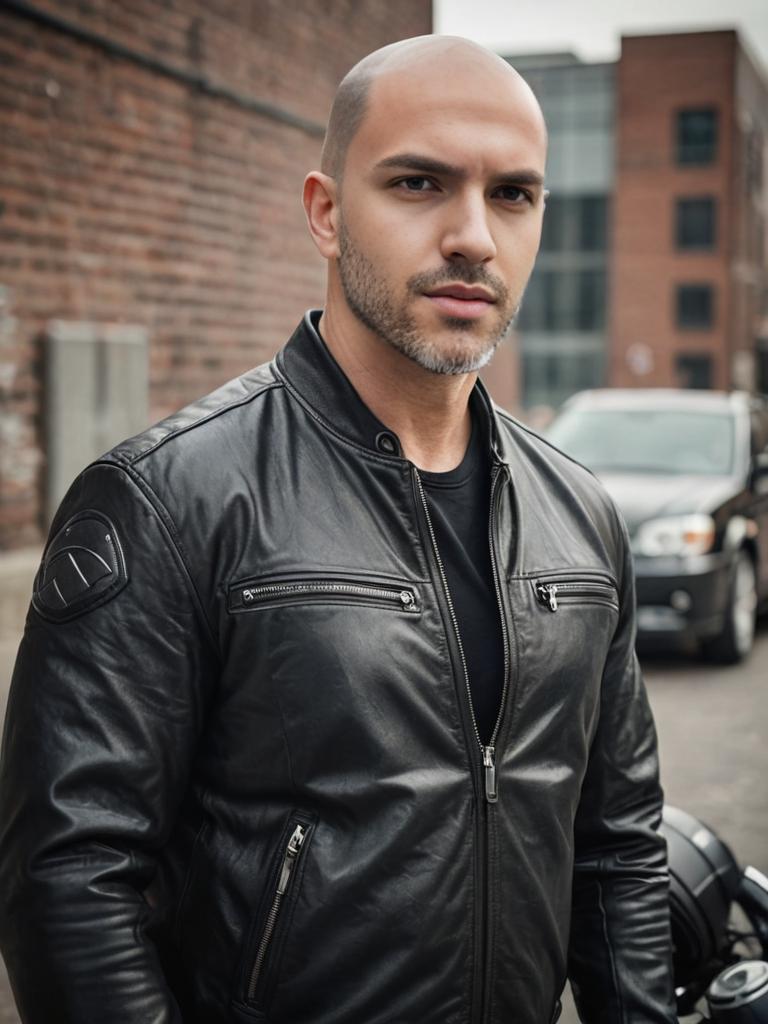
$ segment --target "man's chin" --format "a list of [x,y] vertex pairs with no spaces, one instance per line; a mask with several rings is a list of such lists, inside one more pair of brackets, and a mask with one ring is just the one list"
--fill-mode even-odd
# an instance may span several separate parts
[[424,369],[436,374],[454,376],[477,372],[488,364],[491,360],[501,339],[476,352],[469,352],[465,349],[449,352],[430,346],[414,346],[402,351],[405,355]]

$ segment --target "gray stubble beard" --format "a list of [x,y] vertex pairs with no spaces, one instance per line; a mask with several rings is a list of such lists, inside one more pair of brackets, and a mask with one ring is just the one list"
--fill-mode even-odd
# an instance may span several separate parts
[[[406,282],[408,294],[418,295],[429,289],[458,281],[471,285],[482,285],[493,292],[500,311],[495,330],[490,331],[482,348],[468,351],[466,345],[459,345],[453,353],[446,353],[419,333],[414,318],[395,306],[391,295],[377,278],[375,266],[354,246],[342,221],[339,231],[339,276],[347,303],[352,312],[369,330],[424,369],[441,375],[457,375],[475,372],[488,364],[498,346],[507,334],[518,312],[519,304],[512,304],[509,291],[498,279],[481,267],[463,262],[450,263],[442,270],[415,275]],[[467,321],[460,318],[445,318],[445,327],[458,335],[467,331]],[[478,342],[476,336],[471,339],[473,346]]]

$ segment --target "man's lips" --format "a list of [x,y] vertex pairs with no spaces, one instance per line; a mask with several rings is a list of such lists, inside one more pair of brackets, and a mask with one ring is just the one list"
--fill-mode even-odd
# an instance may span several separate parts
[[488,303],[492,303],[496,301],[495,296],[486,289],[479,286],[471,286],[459,283],[453,283],[429,290],[425,293],[431,298],[445,297],[458,299],[464,301],[480,300]]
[[496,301],[495,295],[481,287],[455,283],[428,290],[424,294],[441,312],[455,318],[463,318],[472,319],[482,316]]

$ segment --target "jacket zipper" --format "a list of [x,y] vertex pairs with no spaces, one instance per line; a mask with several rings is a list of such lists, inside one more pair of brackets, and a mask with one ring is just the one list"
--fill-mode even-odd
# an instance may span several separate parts
[[570,597],[598,598],[602,601],[617,606],[617,593],[615,587],[611,584],[597,581],[583,580],[566,580],[547,583],[537,580],[534,585],[537,597],[540,603],[548,607],[551,612],[556,612],[559,607],[559,598]]
[[[496,484],[501,468],[497,465],[492,469],[489,526],[490,559],[501,623],[504,654],[504,675],[501,701],[489,744],[485,745],[481,739],[472,700],[469,676],[464,649],[442,559],[440,555],[424,489],[417,467],[413,468],[433,551],[452,625],[463,671],[468,706],[474,734],[481,756],[483,788],[486,805],[498,802],[498,787],[495,754],[495,747],[506,704],[510,671],[510,653],[509,636],[502,599],[495,541],[496,507]],[[487,950],[489,946],[489,929],[487,880],[488,876],[488,815],[486,811],[484,826],[480,832],[483,848],[481,859],[483,876],[480,888],[483,895],[481,926],[479,932],[483,945],[480,960],[481,967],[480,1020],[484,1020],[487,1012],[485,986],[487,971]]]
[[407,611],[418,611],[415,593],[411,590],[405,588],[397,590],[383,586],[355,584],[335,581],[297,581],[291,582],[266,584],[240,588],[243,605],[252,606],[258,603],[283,598],[330,595],[335,596],[348,596],[390,602]]
[[[491,776],[493,798],[488,797],[490,802],[496,802],[498,798],[495,758],[495,749],[507,701],[510,681],[510,671],[511,659],[509,631],[506,619],[499,573],[495,534],[496,518],[496,480],[502,472],[500,466],[495,466],[492,473],[489,527],[489,543],[493,578],[500,615],[503,642],[504,672],[502,691],[499,710],[492,734],[490,746],[490,762]],[[486,780],[486,790],[488,785],[488,780]]]
[[289,886],[299,855],[307,834],[307,827],[297,823],[285,847],[272,903],[263,928],[258,948],[250,972],[247,993],[249,1001],[254,1001],[267,954],[279,916],[283,900]]

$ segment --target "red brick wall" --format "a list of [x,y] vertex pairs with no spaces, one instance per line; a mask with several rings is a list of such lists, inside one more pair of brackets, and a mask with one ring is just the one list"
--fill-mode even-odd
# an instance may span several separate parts
[[[269,356],[282,344],[306,306],[321,302],[324,268],[308,238],[299,199],[303,174],[318,161],[319,133],[290,126],[227,99],[201,91],[51,26],[36,23],[0,7],[0,285],[8,290],[0,310],[0,550],[40,541],[44,455],[42,437],[41,333],[50,318],[137,323],[147,328],[150,338],[151,415],[154,420]],[[267,0],[131,0],[126,5],[103,0],[36,0],[31,6],[254,100],[271,103],[322,128],[337,80],[364,54],[389,41],[431,31],[431,0],[330,0],[326,2]]]
[[[735,63],[738,39],[733,31],[623,38],[617,78],[617,161],[611,275],[609,382],[615,386],[676,386],[674,359],[679,353],[713,353],[716,388],[730,386],[731,316],[732,301],[730,263],[734,217],[733,163]],[[675,114],[680,108],[710,106],[719,109],[719,144],[717,161],[709,167],[677,167],[675,155]],[[717,247],[710,253],[681,253],[675,247],[675,198],[708,194],[717,196]],[[708,331],[679,331],[675,323],[675,284],[712,282],[715,288],[715,325]],[[648,345],[653,353],[653,372],[635,377],[627,364],[626,352],[631,345]]]

